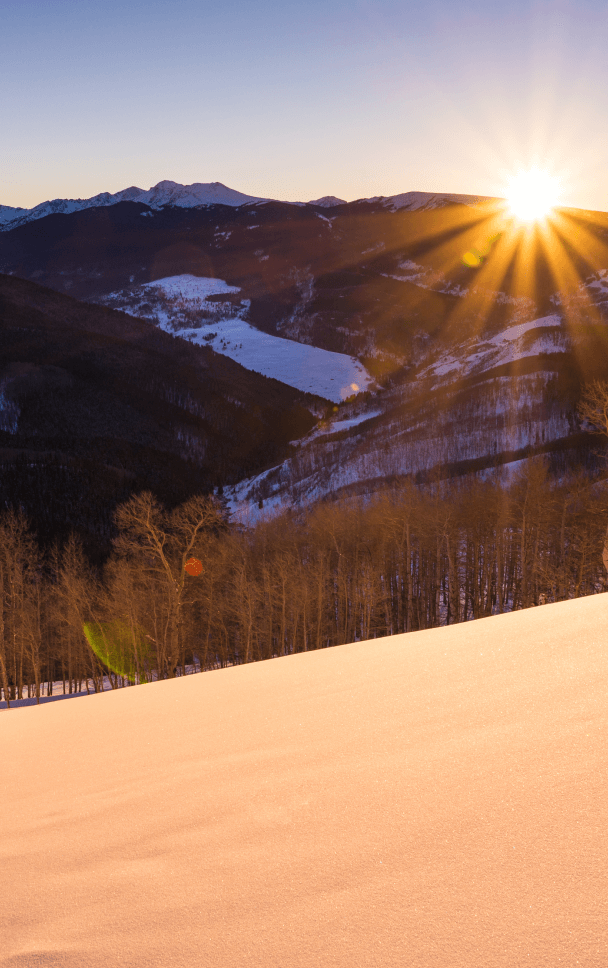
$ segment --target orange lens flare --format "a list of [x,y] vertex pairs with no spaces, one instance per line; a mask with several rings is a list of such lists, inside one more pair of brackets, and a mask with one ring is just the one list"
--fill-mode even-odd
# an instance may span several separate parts
[[201,561],[198,558],[190,557],[185,564],[185,571],[190,575],[195,577],[201,575],[203,571],[203,566]]

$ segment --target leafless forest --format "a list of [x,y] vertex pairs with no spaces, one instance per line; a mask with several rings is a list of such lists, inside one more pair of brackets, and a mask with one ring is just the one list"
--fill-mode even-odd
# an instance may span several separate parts
[[[606,588],[602,555],[608,518],[608,499],[602,481],[581,473],[555,483],[541,459],[527,463],[508,487],[496,480],[438,483],[421,490],[407,481],[367,499],[329,502],[264,521],[251,528],[230,524],[215,498],[195,497],[169,513],[148,492],[134,497],[117,509],[115,551],[102,569],[92,569],[75,538],[43,555],[25,519],[11,511],[0,520],[0,685],[3,699],[48,695],[54,681],[56,692],[99,691],[105,674],[113,687],[252,661],[464,621],[502,612],[595,593]],[[202,574],[191,577],[185,564],[194,556],[204,565]]]

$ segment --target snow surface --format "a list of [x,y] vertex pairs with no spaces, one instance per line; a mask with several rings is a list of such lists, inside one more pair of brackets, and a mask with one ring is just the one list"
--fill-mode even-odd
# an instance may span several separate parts
[[[138,287],[131,292],[141,295],[141,305],[145,304],[147,295],[159,291],[175,305],[153,310],[161,328],[197,344],[210,346],[218,353],[228,356],[248,369],[279,380],[297,389],[319,395],[336,403],[373,385],[373,379],[361,363],[352,357],[265,333],[252,326],[241,317],[248,307],[247,302],[240,311],[232,305],[228,307],[229,315],[208,321],[204,320],[197,328],[179,323],[185,309],[195,313],[218,303],[205,305],[206,297],[216,294],[235,294],[241,290],[220,279],[183,275],[164,278]],[[108,299],[111,306],[120,307],[121,294],[112,294]],[[125,304],[125,311],[138,315],[138,309]]]
[[167,277],[137,287],[142,290],[159,289],[170,299],[179,299],[184,301],[205,300],[209,295],[226,294],[235,294],[241,291],[239,287],[231,286],[223,280],[211,277],[200,277],[189,274],[182,274],[177,276]]
[[318,651],[61,702],[0,712],[2,965],[12,968],[158,968],[497,968],[575,966],[595,968],[608,964],[608,920],[606,916],[607,732],[608,598],[605,594],[442,628]]
[[334,433],[349,429],[375,417],[381,415],[382,411],[376,410],[360,414],[351,418],[335,420],[329,424],[327,428],[322,432],[326,433]]
[[[363,366],[355,358],[264,333],[238,317],[230,319],[224,319],[200,330],[186,330],[179,334],[192,342],[211,346],[216,352],[224,354],[249,369],[274,378],[302,391],[313,393],[332,401],[337,402],[366,389],[372,383],[372,379]],[[217,333],[212,340],[205,339],[205,332]]]

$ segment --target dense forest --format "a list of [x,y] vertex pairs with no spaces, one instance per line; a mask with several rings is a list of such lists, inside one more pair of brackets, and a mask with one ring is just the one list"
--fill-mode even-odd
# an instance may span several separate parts
[[603,477],[582,470],[554,480],[543,457],[525,462],[506,484],[500,477],[429,483],[422,488],[405,479],[371,497],[329,501],[264,519],[249,527],[234,523],[217,497],[193,497],[169,511],[148,491],[129,498],[116,511],[112,553],[103,564],[91,564],[74,534],[61,544],[40,547],[23,514],[9,510],[0,520],[0,686],[3,699],[48,695],[52,682],[61,693],[101,690],[104,675],[114,687],[259,660],[453,623],[599,592],[606,588],[602,554],[608,518],[608,498]]

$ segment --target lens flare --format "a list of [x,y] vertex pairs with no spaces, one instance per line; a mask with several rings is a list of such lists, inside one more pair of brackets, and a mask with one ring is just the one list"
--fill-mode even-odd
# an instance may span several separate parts
[[534,222],[544,219],[552,210],[559,200],[560,192],[560,187],[557,179],[544,170],[533,168],[528,171],[520,172],[510,180],[507,197],[508,202],[511,213],[520,220],[526,222]]
[[156,651],[141,629],[134,629],[124,623],[118,621],[109,623],[97,622],[85,622],[83,628],[84,633],[91,648],[104,665],[115,673],[125,677],[134,682],[148,679],[155,662]]
[[195,577],[201,575],[204,570],[202,562],[198,559],[194,557],[190,557],[185,564],[185,571],[190,575]]

